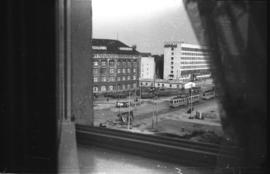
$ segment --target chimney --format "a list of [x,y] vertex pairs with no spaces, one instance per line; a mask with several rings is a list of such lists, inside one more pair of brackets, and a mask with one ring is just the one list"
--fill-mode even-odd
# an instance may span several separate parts
[[133,52],[134,51],[135,51],[137,47],[136,45],[132,45]]

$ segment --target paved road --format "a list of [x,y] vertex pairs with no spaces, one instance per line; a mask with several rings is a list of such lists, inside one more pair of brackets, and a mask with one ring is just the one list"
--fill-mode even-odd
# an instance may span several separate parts
[[[203,100],[193,105],[195,111],[206,112],[208,112],[213,111],[217,113],[217,118],[213,120],[191,120],[187,118],[190,114],[186,114],[187,107],[174,108],[170,108],[168,99],[164,99],[163,101],[160,101],[155,104],[151,100],[145,101],[140,105],[136,107],[132,107],[129,109],[134,111],[135,122],[136,121],[140,121],[146,119],[152,118],[153,114],[153,112],[156,108],[156,112],[159,118],[166,117],[167,119],[168,115],[171,119],[181,119],[187,121],[200,123],[205,124],[219,125],[221,124],[217,122],[220,120],[218,113],[218,109],[217,99],[213,99],[208,101]],[[109,120],[113,121],[117,119],[117,115],[118,113],[123,111],[124,110],[128,111],[128,108],[124,109],[115,108],[114,104],[103,104],[104,109],[96,109],[94,113],[95,117],[95,125],[99,125],[100,123],[104,123]],[[192,113],[195,114],[195,112]]]

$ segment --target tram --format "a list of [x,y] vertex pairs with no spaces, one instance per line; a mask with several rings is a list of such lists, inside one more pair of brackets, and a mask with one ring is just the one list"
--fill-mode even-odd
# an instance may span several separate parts
[[169,104],[170,106],[170,107],[174,108],[187,105],[191,103],[194,103],[200,101],[201,95],[201,88],[199,87],[193,87],[192,89],[188,89],[184,90],[185,91],[181,94],[171,99]]
[[198,93],[196,94],[192,94],[191,96],[189,95],[182,95],[175,97],[174,98],[170,100],[170,107],[174,108],[187,105],[191,103],[194,103],[199,101],[200,99],[200,94]]
[[201,98],[205,100],[207,100],[211,99],[215,97],[215,90],[213,89],[209,89],[211,90],[204,91],[202,94]]

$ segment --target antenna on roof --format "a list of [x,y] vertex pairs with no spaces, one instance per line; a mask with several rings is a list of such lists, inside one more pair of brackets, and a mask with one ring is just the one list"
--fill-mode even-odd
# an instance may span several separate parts
[[117,31],[116,40],[118,40],[118,33]]

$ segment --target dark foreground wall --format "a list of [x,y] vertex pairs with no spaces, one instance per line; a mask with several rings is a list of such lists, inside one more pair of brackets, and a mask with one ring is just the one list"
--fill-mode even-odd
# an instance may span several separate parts
[[0,172],[17,173],[23,172],[28,173],[35,173],[39,172],[50,173],[56,172],[57,166],[57,148],[56,125],[57,121],[56,112],[56,53],[55,10],[56,1],[50,0],[42,1],[30,0],[24,1],[8,0],[1,2],[1,12],[5,14],[0,16],[4,18],[1,23],[2,33],[1,31],[2,50],[0,74],[1,78],[1,119],[0,123],[1,141],[0,156],[1,160],[0,165]]

